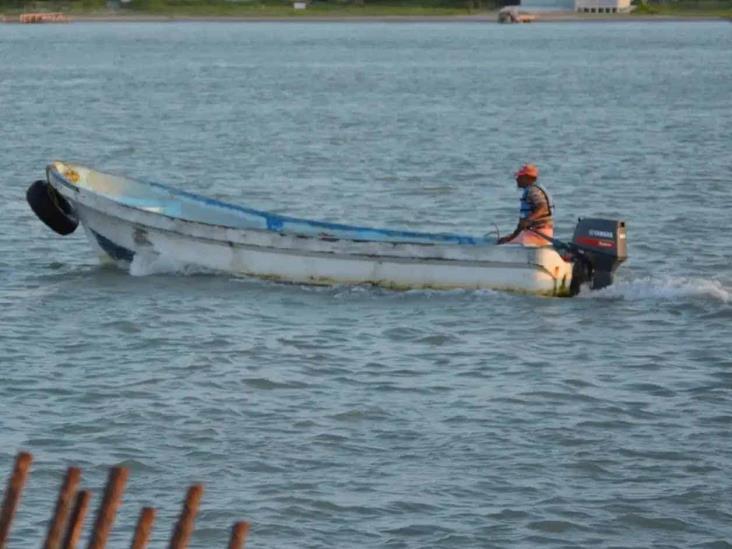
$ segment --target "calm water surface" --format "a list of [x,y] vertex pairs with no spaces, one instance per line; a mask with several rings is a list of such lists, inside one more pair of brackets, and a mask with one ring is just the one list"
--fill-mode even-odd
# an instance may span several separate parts
[[[161,510],[154,542],[162,547],[187,485],[201,480],[207,487],[193,547],[224,547],[231,522],[244,518],[253,524],[249,545],[256,548],[467,547],[732,547],[732,285],[730,212],[732,208],[732,26],[727,23],[641,23],[502,26],[487,24],[88,24],[0,27],[0,200],[0,471],[3,483],[17,449],[35,453],[34,471],[13,531],[12,548],[38,545],[65,466],[78,463],[97,500],[109,466],[120,462],[131,468],[131,478],[112,546],[127,547],[139,507],[152,504]],[[536,162],[558,205],[558,233],[568,237],[578,214],[626,218],[631,256],[612,289],[568,301],[486,292],[393,292],[370,288],[310,288],[142,265],[131,274],[100,266],[80,233],[62,239],[36,220],[24,201],[25,188],[57,157],[265,209],[337,221],[479,234],[514,225],[519,199],[510,175],[522,162]]]

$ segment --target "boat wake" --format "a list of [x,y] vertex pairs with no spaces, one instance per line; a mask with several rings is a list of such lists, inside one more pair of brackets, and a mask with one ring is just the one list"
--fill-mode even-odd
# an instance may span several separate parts
[[699,278],[683,278],[667,277],[661,278],[648,277],[627,281],[616,281],[612,286],[594,292],[584,288],[578,297],[594,299],[661,300],[692,299],[710,299],[727,304],[732,302],[732,288],[727,287],[719,281]]
[[[601,290],[591,291],[584,286],[578,297],[586,299],[625,300],[634,301],[647,300],[668,301],[690,299],[704,299],[726,304],[732,303],[732,287],[720,281],[709,279],[666,276],[664,277],[646,277],[629,280],[616,280],[614,284]],[[211,270],[189,264],[176,260],[173,253],[137,253],[129,265],[129,274],[138,277],[165,274],[192,275],[215,274]],[[397,292],[381,288],[380,293],[408,298],[418,297],[425,298],[472,295],[495,298],[499,292],[492,290],[472,290],[468,289],[442,290],[417,289]],[[375,289],[369,285],[336,285],[336,295],[341,297],[354,295],[363,292],[372,293]],[[318,292],[323,287],[316,287]]]
[[[732,288],[717,280],[697,278],[668,277],[647,277],[624,281],[616,281],[613,285],[601,290],[592,291],[585,287],[577,297],[587,299],[626,300],[638,301],[643,300],[652,300],[669,301],[683,299],[707,299],[726,304],[732,303]],[[168,254],[143,254],[137,253],[129,265],[129,275],[140,277],[163,274],[195,275],[202,274],[213,274],[213,271],[181,262]],[[434,297],[474,295],[494,297],[501,294],[493,290],[471,290],[467,289],[443,290],[418,289],[396,292],[386,289],[380,289],[384,295],[397,295],[405,297]],[[363,292],[370,293],[374,291],[373,285],[336,285],[337,295],[342,297]],[[318,291],[322,291],[323,287],[312,287]]]
[[181,262],[166,254],[145,254],[137,253],[129,265],[129,273],[133,276],[146,276],[162,274],[181,274],[186,275],[206,273],[210,271]]

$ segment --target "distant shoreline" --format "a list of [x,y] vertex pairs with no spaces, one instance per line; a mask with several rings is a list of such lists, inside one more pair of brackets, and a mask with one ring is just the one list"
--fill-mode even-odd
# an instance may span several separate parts
[[[436,22],[445,23],[497,23],[498,11],[469,15],[361,15],[317,14],[269,15],[204,15],[132,13],[126,14],[115,13],[83,14],[67,13],[70,22],[91,23],[105,22],[110,23],[149,23],[172,22],[343,22],[408,23]],[[689,22],[730,21],[726,17],[718,15],[650,14],[589,14],[570,11],[552,12],[521,10],[536,17],[532,24],[547,22],[587,22],[592,23],[605,22]],[[18,23],[18,14],[0,14],[0,22],[11,23]]]

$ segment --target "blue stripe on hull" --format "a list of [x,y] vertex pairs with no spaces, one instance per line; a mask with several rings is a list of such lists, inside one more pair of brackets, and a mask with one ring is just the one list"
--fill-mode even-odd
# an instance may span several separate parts
[[128,262],[132,261],[134,257],[134,252],[115,243],[103,236],[90,229],[100,247],[114,260],[120,260]]

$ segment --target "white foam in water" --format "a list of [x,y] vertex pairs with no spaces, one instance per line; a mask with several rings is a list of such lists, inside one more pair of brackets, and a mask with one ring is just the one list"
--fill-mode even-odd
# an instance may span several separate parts
[[705,279],[685,278],[653,278],[649,277],[630,281],[620,281],[607,288],[597,291],[583,290],[580,296],[586,298],[618,298],[634,300],[650,299],[663,300],[670,300],[682,298],[710,298],[726,303],[730,302],[732,295],[731,291],[718,281]]
[[146,276],[158,274],[183,273],[189,273],[190,269],[187,265],[174,259],[168,255],[136,253],[129,267],[129,273],[133,276]]
[[[625,281],[617,281],[607,288],[597,291],[591,291],[584,287],[578,297],[587,299],[668,300],[703,298],[715,300],[726,304],[732,302],[732,289],[719,281],[699,278],[668,277],[648,277]],[[134,276],[146,276],[160,274],[182,274],[186,275],[206,273],[211,273],[211,270],[184,263],[175,259],[172,253],[136,253],[129,267],[129,273]],[[481,296],[496,296],[502,293],[491,290],[474,290],[458,289],[449,291],[421,289],[396,293],[400,295],[422,295],[426,297],[433,296],[475,294]],[[370,291],[368,286],[346,286],[338,289],[338,294],[351,295],[355,292]]]

